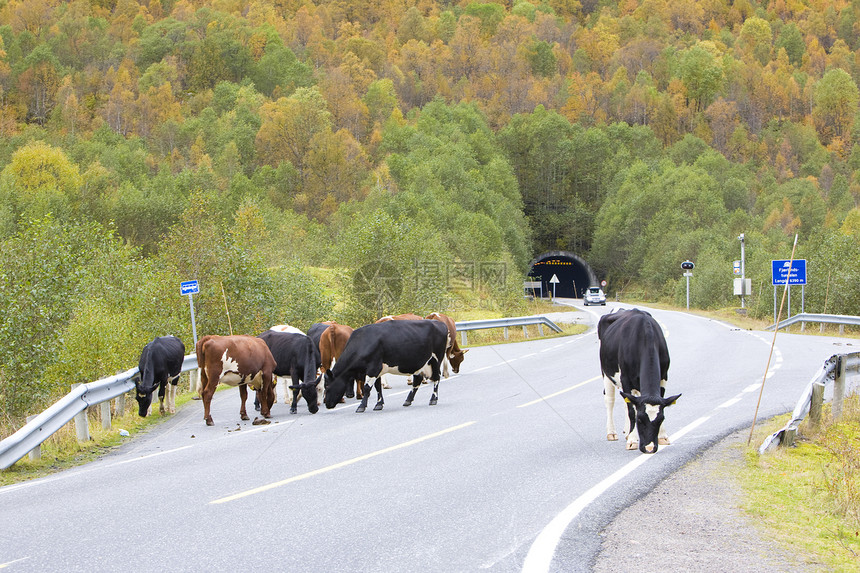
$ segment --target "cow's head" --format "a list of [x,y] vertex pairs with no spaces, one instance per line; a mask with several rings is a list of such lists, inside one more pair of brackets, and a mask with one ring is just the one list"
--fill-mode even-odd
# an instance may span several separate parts
[[335,377],[331,370],[326,370],[324,374],[324,401],[327,409],[332,409],[343,399],[347,386],[347,376],[341,376]]
[[320,396],[322,392],[321,383],[322,374],[316,378],[314,382],[303,382],[296,386],[291,384],[290,388],[293,392],[300,391],[308,407],[308,409],[311,414],[315,414],[319,409]]
[[155,389],[154,384],[154,374],[150,369],[146,369],[141,376],[135,379],[135,396],[139,406],[139,417],[146,417],[148,413],[152,400],[153,393]]
[[449,358],[449,362],[452,370],[455,374],[459,373],[459,369],[464,359],[464,355],[469,349],[464,350],[451,351]]
[[638,396],[625,392],[621,392],[621,396],[635,408],[635,424],[638,432],[640,453],[654,453],[658,450],[659,432],[664,419],[664,409],[675,403],[681,394],[666,398],[649,396]]

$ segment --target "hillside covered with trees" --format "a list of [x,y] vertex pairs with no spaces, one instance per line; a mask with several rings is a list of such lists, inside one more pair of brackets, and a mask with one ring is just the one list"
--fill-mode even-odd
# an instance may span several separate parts
[[178,282],[196,277],[205,288],[195,300],[199,333],[253,333],[284,321],[302,327],[332,317],[356,325],[388,312],[454,310],[455,300],[515,312],[521,302],[520,285],[532,257],[556,248],[580,254],[615,291],[632,288],[654,299],[682,301],[681,260],[697,262],[691,304],[702,307],[733,306],[731,261],[741,257],[737,235],[746,234],[747,276],[754,278],[749,311],[762,317],[771,313],[770,259],[787,258],[798,233],[798,256],[808,258],[807,310],[854,314],[860,303],[860,122],[860,0],[550,0],[543,2],[308,0],[0,0],[0,408],[10,426],[75,383],[127,369],[152,336],[175,332],[191,347],[187,300],[178,295]]

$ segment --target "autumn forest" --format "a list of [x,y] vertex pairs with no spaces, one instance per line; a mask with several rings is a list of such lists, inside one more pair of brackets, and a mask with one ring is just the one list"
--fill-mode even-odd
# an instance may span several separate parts
[[[648,299],[682,302],[681,260],[696,261],[691,303],[704,309],[733,306],[731,262],[741,256],[737,235],[746,234],[746,274],[754,280],[748,312],[762,317],[771,313],[770,259],[788,257],[796,234],[799,256],[809,259],[808,311],[855,314],[860,302],[860,92],[860,0],[553,0],[539,1],[324,0],[0,0],[0,408],[6,428],[77,381],[85,382],[129,367],[147,340],[169,332],[191,341],[187,301],[177,293],[179,281],[196,277],[206,287],[195,301],[200,333],[253,333],[286,321],[301,327],[327,317],[358,325],[382,313],[482,307],[505,313],[522,310],[522,281],[532,258],[548,250],[572,251],[588,261],[611,292],[636,292]],[[480,269],[492,264],[495,274],[451,281],[454,269]]]

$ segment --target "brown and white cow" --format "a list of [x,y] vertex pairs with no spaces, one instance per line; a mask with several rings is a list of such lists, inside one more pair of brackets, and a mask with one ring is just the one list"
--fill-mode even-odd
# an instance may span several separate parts
[[464,355],[469,349],[462,350],[457,342],[455,321],[450,317],[444,314],[434,312],[426,316],[426,319],[439,320],[448,326],[449,336],[448,346],[446,350],[446,361],[443,368],[443,377],[449,377],[448,364],[450,363],[451,370],[458,375],[460,366],[464,359]]
[[273,373],[276,363],[265,341],[255,337],[244,335],[224,336],[206,335],[197,342],[196,351],[200,373],[196,390],[204,402],[204,418],[208,426],[214,425],[210,412],[211,401],[219,382],[232,386],[239,386],[241,401],[240,416],[242,420],[248,420],[245,405],[247,398],[247,385],[255,390],[261,405],[261,415],[265,418],[271,417],[271,408],[274,402]]
[[[313,324],[308,331],[308,335],[316,344],[320,352],[322,374],[330,370],[340,357],[353,331],[352,327],[332,321],[326,321]],[[350,398],[355,397],[362,399],[362,387],[363,381],[356,381],[355,390],[351,387],[347,389],[346,397]]]

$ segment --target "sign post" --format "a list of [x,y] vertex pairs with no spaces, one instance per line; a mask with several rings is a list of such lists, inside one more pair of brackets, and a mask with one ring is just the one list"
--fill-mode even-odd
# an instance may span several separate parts
[[194,345],[196,349],[197,339],[195,316],[193,302],[193,295],[199,293],[199,285],[197,280],[187,281],[181,282],[180,287],[181,295],[188,295],[190,307]]
[[553,274],[553,275],[549,282],[552,284],[553,296],[553,300],[555,299],[556,291],[556,286],[554,286],[560,282],[556,274]]
[[687,260],[681,263],[681,268],[685,271],[682,275],[686,277],[686,307],[689,311],[690,291],[690,278],[694,274],[691,272],[695,265],[692,261]]

